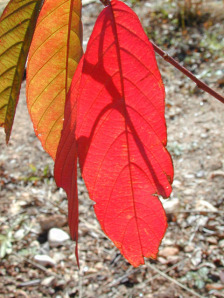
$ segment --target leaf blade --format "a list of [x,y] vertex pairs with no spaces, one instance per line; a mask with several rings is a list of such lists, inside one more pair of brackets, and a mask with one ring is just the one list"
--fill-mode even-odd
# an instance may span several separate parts
[[54,159],[59,141],[63,123],[64,105],[74,72],[82,55],[82,27],[80,18],[81,16],[81,0],[46,0],[43,6],[37,22],[37,25],[31,46],[28,63],[27,80],[27,99],[28,109],[34,126],[35,132],[41,142],[43,147]]
[[95,212],[103,230],[133,266],[137,266],[145,263],[143,257],[155,258],[158,251],[158,247],[164,235],[167,226],[165,213],[161,203],[155,195],[159,194],[168,197],[171,191],[171,184],[173,177],[173,170],[171,158],[165,147],[167,142],[164,109],[165,105],[164,100],[165,92],[155,58],[154,51],[145,34],[136,15],[124,4],[118,1],[114,1],[99,15],[85,53],[82,78],[80,85],[80,92],[77,96],[78,105],[76,135],[78,143],[78,155],[83,177],[92,200],[96,202],[95,206]]
[[[77,144],[75,136],[76,121],[77,113],[77,102],[76,100],[77,96],[73,96],[73,100],[69,100],[66,102],[64,115],[65,119],[62,132],[61,137],[57,151],[55,162],[54,175],[56,183],[58,187],[62,187],[66,192],[68,200],[68,220],[71,238],[76,241],[76,258],[79,267],[78,248],[78,201],[77,178]],[[74,82],[70,91],[75,95],[78,91],[78,87],[80,83],[83,59],[81,59],[77,69],[74,76],[73,81]]]
[[10,136],[14,118],[16,108],[18,101],[19,93],[24,71],[26,59],[34,30],[37,18],[41,4],[41,0],[27,0],[19,1],[11,0],[6,7],[0,19],[0,74],[0,96],[1,94],[0,103],[0,126],[4,127],[6,135],[6,142],[8,143]]

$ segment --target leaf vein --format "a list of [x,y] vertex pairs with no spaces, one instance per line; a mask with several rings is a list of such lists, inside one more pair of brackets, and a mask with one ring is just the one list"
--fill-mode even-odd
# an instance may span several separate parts
[[49,82],[48,83],[44,88],[35,99],[31,106],[30,107],[30,111],[31,111],[33,107],[36,102],[44,92],[45,91],[47,87],[49,87],[52,82],[59,76],[60,76],[63,71],[64,73],[64,69],[63,69]]
[[[30,80],[29,82],[28,89],[31,83],[34,79],[40,72],[41,70],[42,72],[43,68],[47,66],[51,59],[52,60],[64,47],[65,49],[66,45],[64,45],[61,47],[55,52],[53,54],[41,67],[33,76]],[[64,68],[63,71],[65,70]],[[46,87],[45,88],[46,90]]]

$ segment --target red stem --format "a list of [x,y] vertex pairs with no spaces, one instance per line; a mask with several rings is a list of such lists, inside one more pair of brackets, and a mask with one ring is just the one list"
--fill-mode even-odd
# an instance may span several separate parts
[[110,5],[110,0],[100,0],[103,5],[106,6]]
[[191,72],[184,67],[182,66],[175,60],[171,57],[165,52],[155,44],[151,41],[152,44],[155,51],[156,52],[165,60],[183,73],[187,76],[193,81],[197,84],[198,88],[202,89],[203,90],[211,95],[217,99],[224,104],[224,97],[209,87],[203,82],[195,77]]

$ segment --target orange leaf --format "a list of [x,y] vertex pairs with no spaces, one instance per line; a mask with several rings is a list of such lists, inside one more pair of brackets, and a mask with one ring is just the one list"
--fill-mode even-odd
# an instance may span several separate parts
[[27,74],[27,103],[29,112],[31,116],[36,134],[41,141],[43,147],[54,159],[60,138],[63,122],[64,107],[66,98],[71,82],[73,76],[78,63],[82,55],[82,27],[80,18],[81,12],[81,0],[45,0],[44,4],[40,13],[31,46],[29,54]]

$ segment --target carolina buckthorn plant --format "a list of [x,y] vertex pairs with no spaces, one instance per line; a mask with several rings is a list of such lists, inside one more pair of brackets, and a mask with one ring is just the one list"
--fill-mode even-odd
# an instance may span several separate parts
[[[103,230],[133,267],[144,263],[144,257],[156,258],[158,248],[167,228],[166,215],[158,196],[169,197],[172,190],[173,168],[171,157],[166,148],[167,136],[164,113],[165,103],[165,90],[155,57],[155,51],[166,60],[188,76],[200,87],[224,103],[223,97],[193,76],[189,71],[181,66],[153,43],[149,41],[136,14],[125,4],[119,0],[102,1],[105,7],[99,15],[88,43],[86,51],[83,55],[82,41],[81,0],[10,0],[0,19],[0,124],[5,130],[7,143],[9,140],[26,62],[28,55],[27,74],[27,104],[36,134],[45,150],[55,160],[55,168],[54,172],[56,184],[66,191],[68,199],[68,222],[72,239],[78,242],[77,158],[91,199],[95,202],[95,212]],[[78,249],[76,244],[76,255],[78,263]]]

